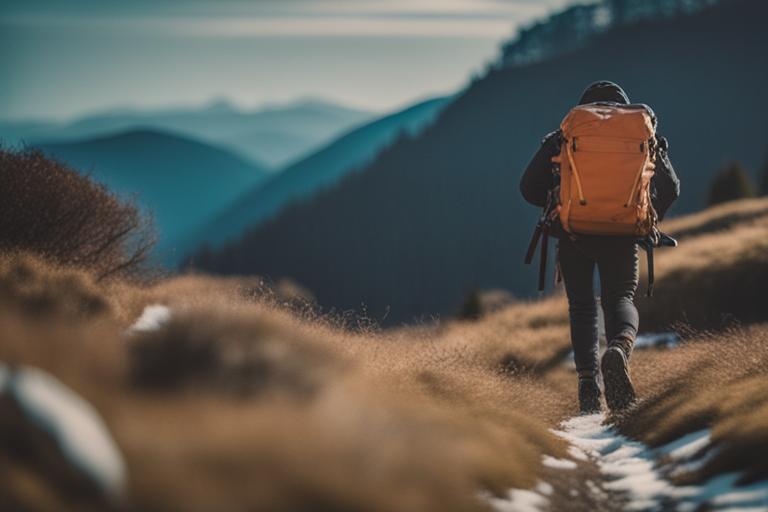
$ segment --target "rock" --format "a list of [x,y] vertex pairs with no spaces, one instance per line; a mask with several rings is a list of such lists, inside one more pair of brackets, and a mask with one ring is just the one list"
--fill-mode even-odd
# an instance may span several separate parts
[[[124,461],[114,441],[96,410],[88,403],[50,374],[32,367],[10,368],[0,362],[0,456],[22,466],[51,488],[65,501],[75,499],[79,502],[100,502],[114,504],[120,501],[125,492],[127,479]],[[14,489],[4,489],[6,483],[1,483],[0,494],[13,494]]]

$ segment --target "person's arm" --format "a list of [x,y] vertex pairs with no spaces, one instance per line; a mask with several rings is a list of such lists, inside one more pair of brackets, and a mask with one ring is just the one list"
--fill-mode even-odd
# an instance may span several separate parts
[[656,157],[656,166],[655,173],[652,179],[652,203],[657,213],[659,220],[663,220],[668,210],[675,200],[677,200],[680,194],[680,182],[676,174],[669,158],[668,151],[669,145],[667,139],[659,136]]
[[560,134],[559,130],[545,136],[540,147],[534,155],[523,173],[520,183],[520,190],[525,200],[535,206],[544,207],[546,203],[547,193],[553,186],[552,164],[551,158],[559,153],[560,149]]

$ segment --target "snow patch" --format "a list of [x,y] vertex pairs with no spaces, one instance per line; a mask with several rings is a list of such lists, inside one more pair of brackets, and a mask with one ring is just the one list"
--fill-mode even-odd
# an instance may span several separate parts
[[583,461],[587,461],[588,457],[586,453],[581,449],[575,446],[571,445],[568,449],[568,454],[573,458]]
[[[691,433],[657,449],[653,449],[642,443],[628,439],[617,432],[615,428],[604,425],[603,414],[575,417],[562,423],[559,429],[552,432],[572,443],[572,453],[582,452],[593,459],[606,479],[602,486],[607,490],[619,492],[630,498],[625,510],[657,511],[662,509],[662,504],[671,501],[677,503],[677,510],[692,511],[703,505],[717,509],[768,510],[768,481],[759,482],[749,486],[735,487],[740,475],[735,473],[718,476],[699,486],[674,486],[665,477],[680,468],[699,468],[712,454],[710,432],[706,430]],[[659,458],[666,463],[660,467]]]
[[627,439],[616,432],[614,428],[603,425],[604,416],[599,414],[574,417],[561,424],[562,429],[553,432],[595,459],[601,471],[609,480],[603,485],[606,490],[622,492],[631,498],[626,510],[652,510],[658,506],[658,497],[666,494],[670,484],[654,469],[655,459],[650,451],[644,444]]
[[554,493],[554,488],[548,483],[540,480],[535,489],[538,493],[546,496],[550,496]]
[[607,493],[591,480],[587,480],[586,483],[588,489],[592,495],[599,499],[606,499]]
[[545,455],[542,460],[543,465],[551,468],[560,469],[575,469],[577,466],[576,462],[566,459],[559,459],[552,457],[548,455]]
[[680,337],[676,332],[670,331],[669,332],[649,333],[638,335],[635,341],[634,347],[642,349],[645,348],[673,348],[679,346],[681,339]]
[[146,332],[156,330],[169,321],[171,316],[171,310],[167,306],[159,304],[153,304],[145,307],[141,315],[136,321],[128,330],[129,333]]
[[94,408],[54,377],[36,368],[24,367],[11,370],[0,363],[0,392],[9,394],[28,417],[42,430],[52,437],[70,462],[84,472],[108,495],[117,497],[122,494],[126,481],[126,469],[122,457],[107,428]]
[[[634,348],[641,350],[655,348],[664,348],[668,349],[678,347],[682,338],[675,332],[669,331],[670,332],[651,333],[647,333],[639,335],[635,338]],[[575,359],[574,352],[571,350],[563,363],[571,367],[575,367]]]
[[668,444],[661,447],[657,450],[660,453],[665,454],[676,460],[691,458],[708,446],[711,442],[709,430],[703,430],[688,434]]
[[759,487],[754,485],[752,488],[742,488],[716,496],[711,500],[712,504],[719,507],[723,506],[727,506],[731,507],[736,505],[753,507],[758,506],[768,507],[768,490],[764,485]]
[[506,498],[499,498],[486,493],[481,493],[481,499],[490,505],[495,512],[540,512],[547,509],[549,505],[549,499],[546,497],[552,494],[554,490],[551,485],[540,480],[534,490],[514,489],[509,490]]
[[486,499],[495,512],[539,512],[547,506],[549,502],[545,497],[534,491],[518,489],[510,489],[507,499],[491,497]]

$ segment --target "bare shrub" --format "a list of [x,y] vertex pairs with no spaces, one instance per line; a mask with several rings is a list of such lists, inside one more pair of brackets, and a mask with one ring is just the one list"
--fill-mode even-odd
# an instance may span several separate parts
[[756,194],[754,185],[748,173],[740,163],[736,162],[731,162],[718,171],[714,177],[712,182],[708,200],[708,205],[715,205],[724,202],[741,199],[754,197]]
[[151,220],[142,214],[132,202],[123,200],[103,186],[62,163],[46,157],[40,151],[29,149],[15,151],[0,149],[0,252],[20,251],[34,253],[56,263],[75,266],[92,270],[100,280],[108,276],[126,276],[135,275],[142,270],[155,239]]
[[478,290],[475,289],[468,292],[460,309],[456,317],[462,320],[472,321],[479,320],[483,315],[483,311],[480,294]]

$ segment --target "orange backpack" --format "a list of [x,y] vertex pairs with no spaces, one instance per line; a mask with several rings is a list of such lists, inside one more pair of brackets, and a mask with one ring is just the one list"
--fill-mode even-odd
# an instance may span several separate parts
[[574,107],[561,122],[562,141],[560,154],[553,158],[554,168],[560,168],[559,215],[563,228],[571,234],[624,235],[647,236],[656,228],[657,216],[651,203],[650,184],[655,169],[656,119],[650,108],[644,105],[625,105],[613,103],[591,103]]

